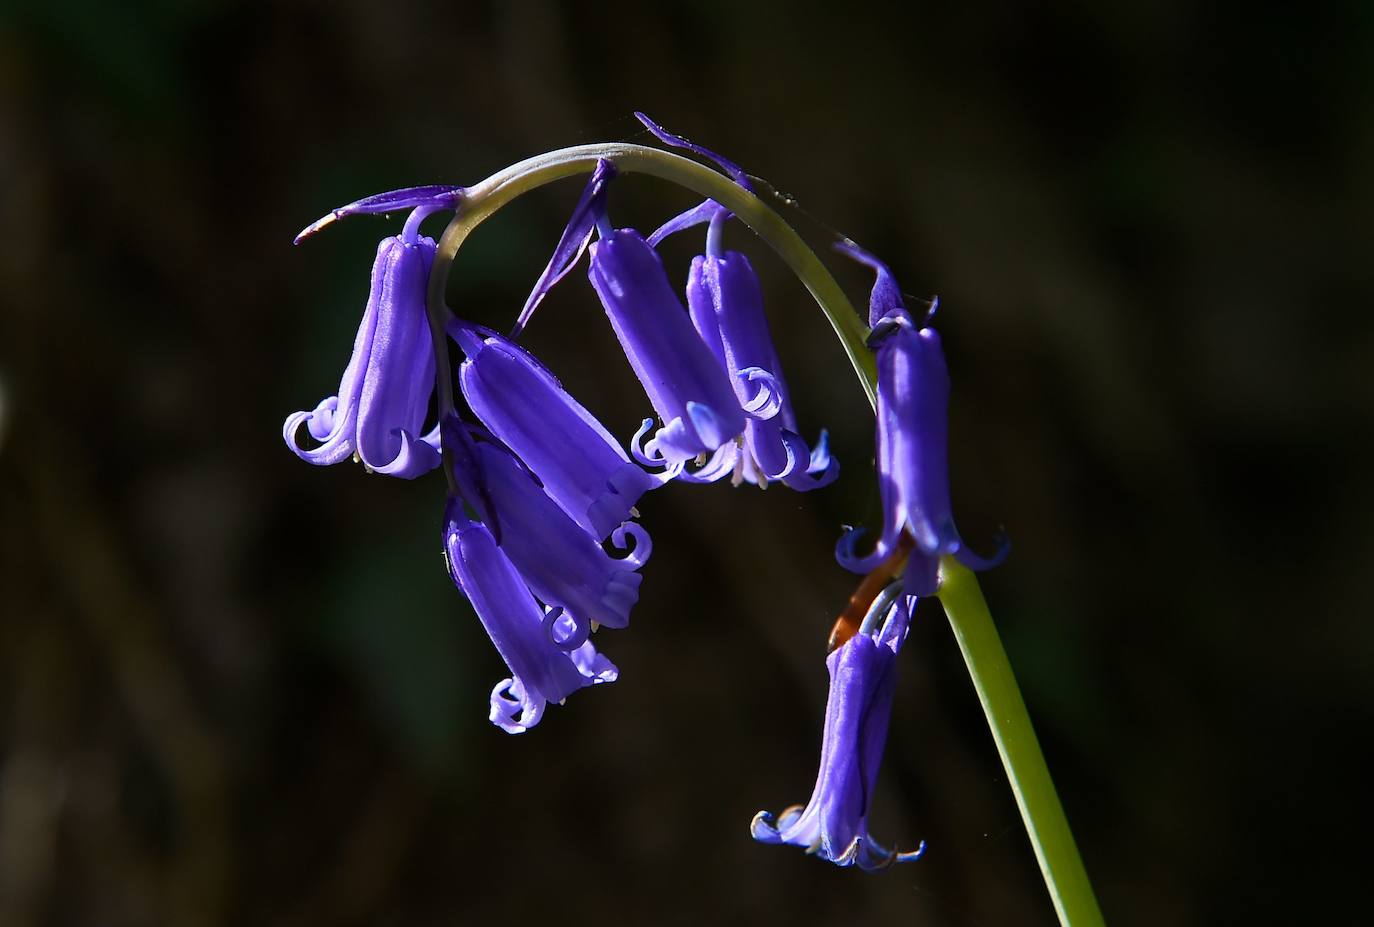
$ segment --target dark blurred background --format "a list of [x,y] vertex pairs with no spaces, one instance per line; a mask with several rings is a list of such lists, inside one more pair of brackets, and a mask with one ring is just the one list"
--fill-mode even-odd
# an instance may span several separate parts
[[[871,877],[749,839],[752,813],[806,800],[813,782],[826,687],[823,638],[854,583],[830,555],[841,523],[874,520],[871,418],[826,324],[795,280],[743,229],[728,241],[755,256],[805,431],[828,426],[845,474],[820,494],[673,485],[641,505],[657,545],[630,630],[598,635],[623,678],[552,709],[534,732],[512,738],[486,723],[486,694],[505,669],[443,568],[438,537],[444,481],[371,478],[355,465],[312,469],[282,446],[281,421],[336,390],[365,298],[372,251],[400,219],[355,218],[294,249],[297,230],[344,201],[417,182],[470,183],[539,150],[602,140],[647,140],[629,114],[640,108],[798,197],[790,217],[819,249],[837,228],[890,259],[909,293],[937,294],[954,385],[952,452],[956,514],[975,548],[1007,526],[1014,556],[983,580],[1108,920],[1118,925],[1355,922],[1366,905],[1368,768],[1358,760],[1374,707],[1368,610],[1374,270],[1374,5],[1209,3],[820,5],[690,4],[50,3],[8,0],[0,20],[0,925],[304,925],[792,923],[1053,924],[1053,914],[971,686],[938,605],[923,606],[908,645],[872,829],[887,844],[930,843],[925,860]],[[574,180],[525,198],[483,227],[459,256],[449,295],[458,312],[505,329],[547,257],[580,187]],[[527,341],[618,436],[630,434],[647,407],[579,270],[537,315]],[[616,220],[648,227],[694,198],[646,177],[613,188]],[[679,281],[700,237],[688,234],[665,250]],[[834,262],[858,306],[870,277]]]

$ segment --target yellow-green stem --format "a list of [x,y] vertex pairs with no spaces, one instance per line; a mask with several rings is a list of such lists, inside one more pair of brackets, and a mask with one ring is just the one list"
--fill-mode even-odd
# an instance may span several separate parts
[[1076,927],[1093,927],[1104,922],[1009,662],[974,574],[949,556],[941,562],[941,582],[938,595],[957,640],[972,679],[1061,924]]

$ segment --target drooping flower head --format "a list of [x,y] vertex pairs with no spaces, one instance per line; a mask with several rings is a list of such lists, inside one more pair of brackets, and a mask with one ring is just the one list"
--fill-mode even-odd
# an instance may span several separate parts
[[[325,398],[314,410],[296,412],[284,421],[283,436],[288,447],[306,462],[329,466],[355,456],[371,471],[411,479],[434,468],[440,461],[438,428],[421,433],[435,384],[433,344],[425,310],[426,287],[437,247],[432,239],[418,235],[420,222],[434,211],[454,206],[462,196],[462,188],[432,186],[404,189],[370,197],[337,209],[300,233],[297,243],[344,216],[412,209],[401,235],[384,239],[379,245],[372,272],[370,294],[349,360],[336,395]],[[299,432],[303,424],[317,446],[302,447]]]
[[643,578],[635,571],[646,562],[652,550],[647,534],[634,522],[627,522],[611,532],[611,541],[620,548],[632,546],[629,554],[618,560],[608,555],[595,537],[579,525],[548,495],[532,475],[508,449],[492,440],[472,440],[455,416],[442,423],[443,441],[455,460],[455,478],[505,554],[537,598],[551,609],[542,620],[547,637],[561,650],[574,651],[587,641],[594,623],[616,628],[626,627]]
[[505,337],[457,320],[449,325],[449,331],[466,356],[459,371],[463,394],[477,418],[537,476],[549,496],[583,528],[600,541],[633,515],[635,504],[645,492],[662,484],[671,473],[654,477],[629,460],[625,452],[595,417],[563,389],[555,377],[531,354]]
[[793,844],[840,866],[856,865],[866,870],[884,869],[893,863],[916,860],[926,848],[924,842],[911,852],[888,851],[869,835],[867,819],[874,792],[890,720],[896,679],[896,656],[906,636],[916,598],[897,595],[895,587],[875,603],[859,632],[827,657],[830,680],[818,776],[808,804],[789,807],[776,817],[767,812],[758,812],[751,825],[751,833],[759,842]]
[[1009,549],[1003,538],[995,556],[983,559],[969,550],[960,537],[952,515],[948,466],[948,413],[950,382],[939,335],[926,324],[937,306],[933,304],[918,326],[904,305],[899,287],[885,264],[848,241],[837,249],[874,270],[876,274],[870,305],[871,346],[876,349],[878,373],[876,457],[883,518],[883,530],[872,552],[860,557],[854,549],[861,530],[846,531],[837,545],[837,559],[844,568],[860,573],[869,572],[895,553],[905,533],[913,545],[906,567],[905,590],[910,595],[931,595],[937,590],[939,557],[950,554],[972,570],[994,567],[1004,559]]
[[[617,668],[588,641],[569,652],[554,645],[545,629],[546,610],[538,605],[526,584],[484,525],[467,518],[460,499],[449,497],[444,518],[444,552],[453,582],[466,594],[496,648],[510,669],[511,677],[501,681],[491,692],[489,720],[509,733],[522,733],[538,723],[548,702],[559,703],[582,687],[616,680]],[[555,616],[555,623],[571,621],[567,617]],[[559,629],[567,635],[572,629],[566,625]]]

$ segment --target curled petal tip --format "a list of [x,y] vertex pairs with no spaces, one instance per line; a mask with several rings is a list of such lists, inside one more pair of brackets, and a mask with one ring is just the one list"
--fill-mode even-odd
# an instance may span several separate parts
[[898,863],[902,863],[914,861],[922,857],[927,849],[927,842],[923,839],[914,850],[908,851],[896,852],[894,861]]
[[1000,530],[995,538],[996,549],[990,556],[982,557],[968,548],[966,544],[961,544],[959,549],[954,555],[956,560],[969,569],[976,571],[982,571],[994,568],[1002,564],[1007,558],[1011,549],[1011,540],[1004,530]]
[[561,608],[551,608],[543,617],[543,629],[549,640],[559,650],[566,652],[577,650],[587,642],[592,630],[587,622],[576,621]]
[[645,466],[650,467],[663,466],[668,462],[653,439],[646,442],[643,440],[654,427],[656,421],[651,418],[644,418],[640,427],[630,441],[630,450],[636,461]]
[[866,573],[875,568],[890,555],[896,542],[881,536],[870,554],[860,556],[855,551],[856,544],[866,531],[861,527],[847,527],[837,542],[835,553],[837,561],[844,569],[857,573]]
[[776,377],[769,371],[756,365],[739,370],[735,377],[744,385],[757,384],[758,389],[754,396],[742,404],[743,411],[757,420],[767,420],[773,417],[782,409],[785,399]]
[[628,547],[629,551],[626,556],[615,562],[628,570],[637,570],[645,564],[651,555],[653,547],[649,534],[642,526],[634,522],[626,521],[614,530],[610,536],[614,547],[624,550]]
[[815,447],[808,451],[804,439],[792,432],[784,430],[782,436],[788,447],[789,457],[795,454],[805,466],[804,470],[792,469],[781,477],[785,485],[797,491],[809,491],[827,486],[837,479],[840,471],[839,461],[830,455],[828,447],[828,433],[822,429]]
[[751,836],[758,842],[776,844],[781,842],[781,836],[774,824],[774,817],[771,812],[761,810],[752,819],[750,825]]

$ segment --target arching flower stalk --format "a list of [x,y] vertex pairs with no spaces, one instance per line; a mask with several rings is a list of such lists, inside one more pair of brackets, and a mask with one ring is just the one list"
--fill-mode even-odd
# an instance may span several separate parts
[[[512,674],[490,694],[490,719],[509,732],[536,725],[547,704],[586,686],[614,680],[618,671],[587,640],[596,626],[626,627],[650,547],[634,506],[645,492],[669,480],[780,483],[804,490],[827,485],[838,473],[822,435],[814,448],[801,439],[753,268],[743,255],[720,247],[724,223],[736,217],[772,246],[812,294],[835,330],[877,415],[877,466],[884,524],[871,552],[858,554],[858,531],[847,530],[836,549],[841,565],[867,575],[832,631],[828,664],[830,687],[818,775],[810,800],[775,817],[760,812],[750,829],[760,842],[795,844],[831,862],[874,870],[919,856],[925,844],[908,853],[887,850],[869,835],[869,814],[892,707],[897,660],[917,596],[938,594],[955,630],[1062,922],[1089,925],[1102,921],[995,629],[969,569],[990,567],[1006,556],[1005,542],[991,559],[971,554],[955,527],[950,507],[947,453],[949,381],[939,337],[928,325],[931,310],[913,319],[886,265],[847,241],[840,250],[875,270],[867,330],[828,271],[786,221],[752,194],[752,180],[734,163],[640,118],[657,139],[719,165],[719,171],[670,152],[625,143],[588,145],[548,153],[520,162],[469,188],[439,185],[383,193],[335,210],[303,231],[299,240],[348,215],[412,209],[402,233],[380,245],[367,310],[337,395],[288,419],[284,431],[291,450],[312,463],[329,464],[355,456],[371,470],[411,478],[444,462],[450,488],[442,532],[452,580],[464,591]],[[458,247],[478,224],[520,195],[551,181],[589,171],[593,176],[508,338],[453,316],[443,297]],[[655,413],[625,451],[540,363],[514,342],[550,288],[569,273],[587,251],[592,285]],[[695,191],[705,201],[664,224],[649,238],[609,222],[606,191],[617,173],[651,173]],[[706,251],[692,262],[684,308],[655,249],[664,236],[706,222]],[[465,354],[459,372],[463,395],[482,426],[461,420],[447,354],[450,336]],[[453,210],[454,216],[438,243],[419,235],[420,221],[437,210]],[[442,427],[421,433],[432,398]],[[602,546],[606,540],[631,552],[616,560]],[[319,447],[298,443],[302,424]],[[662,468],[647,474],[630,459]]]

